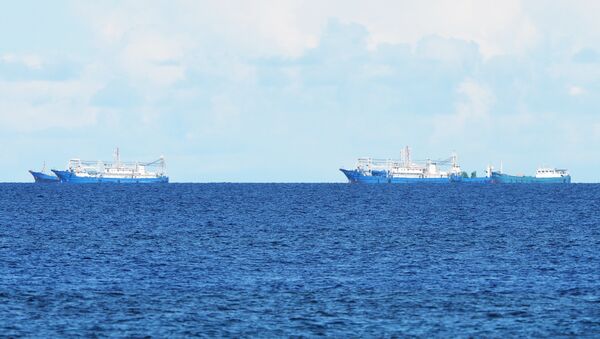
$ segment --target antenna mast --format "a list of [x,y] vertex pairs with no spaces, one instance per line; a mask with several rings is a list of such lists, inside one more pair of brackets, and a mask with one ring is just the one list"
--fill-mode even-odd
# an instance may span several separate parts
[[119,147],[116,147],[114,156],[115,158],[115,162],[114,166],[116,167],[120,167],[120,160]]
[[410,148],[407,146],[405,146],[402,153],[403,157],[404,167],[409,168],[411,165]]
[[451,163],[453,168],[459,167],[458,166],[458,157],[456,151],[453,151],[451,155]]

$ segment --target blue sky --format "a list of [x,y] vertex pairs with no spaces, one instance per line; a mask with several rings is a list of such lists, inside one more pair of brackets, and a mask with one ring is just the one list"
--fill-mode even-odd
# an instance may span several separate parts
[[31,1],[5,2],[0,13],[0,143],[2,147],[0,181],[32,181],[26,169],[39,168],[45,160],[49,167],[63,168],[69,158],[110,159],[114,148],[119,145],[123,159],[150,160],[164,154],[172,181],[190,182],[344,182],[339,166],[352,166],[358,156],[398,157],[403,145],[410,145],[416,158],[444,158],[456,150],[464,170],[483,172],[486,164],[503,162],[505,172],[533,173],[540,164],[568,168],[577,182],[600,182],[600,28],[594,15],[600,12],[600,1],[361,1],[333,0],[329,1],[59,1],[47,2]]

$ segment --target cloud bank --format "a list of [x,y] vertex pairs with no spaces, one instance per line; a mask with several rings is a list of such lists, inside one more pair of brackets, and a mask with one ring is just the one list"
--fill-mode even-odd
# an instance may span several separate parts
[[[465,168],[481,171],[487,163],[503,161],[505,169],[531,174],[541,164],[569,167],[579,181],[600,181],[593,168],[600,165],[597,148],[600,144],[600,95],[600,29],[594,25],[593,11],[598,5],[586,2],[543,2],[427,1],[421,2],[377,1],[370,3],[347,1],[310,2],[302,1],[214,1],[65,2],[47,10],[61,12],[60,22],[30,22],[30,27],[17,26],[17,20],[2,21],[2,31],[22,29],[21,40],[10,41],[0,49],[0,138],[13,160],[0,160],[8,174],[3,180],[28,180],[25,166],[33,167],[45,160],[57,168],[70,157],[106,158],[117,144],[130,157],[152,158],[165,153],[172,178],[181,181],[343,181],[343,176],[335,171],[342,165],[351,165],[358,156],[395,157],[406,143],[420,156],[441,157],[456,149]],[[27,5],[13,4],[12,15],[26,15]]]

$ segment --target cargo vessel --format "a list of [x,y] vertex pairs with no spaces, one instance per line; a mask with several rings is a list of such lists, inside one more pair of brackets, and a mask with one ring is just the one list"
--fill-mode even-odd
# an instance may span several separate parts
[[37,171],[29,170],[29,173],[33,176],[35,183],[57,183],[60,181],[58,177],[53,174],[50,174],[46,172],[46,167],[45,162],[44,164],[41,171]]
[[489,183],[491,179],[488,177],[476,177],[475,172],[470,176],[463,172],[458,163],[458,158],[456,154],[452,154],[450,158],[441,160],[420,160],[413,161],[411,158],[411,152],[409,147],[405,147],[401,153],[401,157],[399,160],[387,159],[359,158],[355,169],[347,169],[341,168],[340,170],[346,177],[350,183],[426,183],[437,184],[460,183]]
[[145,163],[139,162],[124,162],[120,160],[119,149],[117,148],[115,152],[114,161],[110,162],[104,161],[87,161],[79,159],[69,159],[67,170],[52,170],[62,183],[109,183],[132,184],[157,183],[168,183],[169,179],[165,171],[165,162],[162,156],[157,160]]
[[506,174],[501,171],[494,171],[490,167],[489,171],[491,174],[490,178],[492,183],[513,183],[517,184],[540,183],[571,183],[571,177],[566,169],[562,169],[542,167],[536,170],[535,176],[517,175],[512,175]]

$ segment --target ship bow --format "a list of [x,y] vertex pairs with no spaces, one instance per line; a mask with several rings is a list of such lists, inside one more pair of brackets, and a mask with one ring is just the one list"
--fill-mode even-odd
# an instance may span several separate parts
[[349,181],[350,182],[355,183],[353,182],[357,182],[357,171],[355,170],[340,169],[341,172],[346,176]]
[[70,172],[66,171],[56,170],[52,169],[51,171],[58,177],[61,182],[67,182],[70,178],[71,175]]

